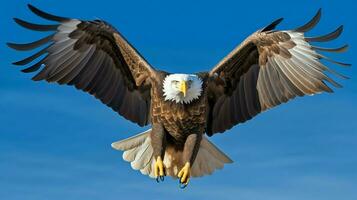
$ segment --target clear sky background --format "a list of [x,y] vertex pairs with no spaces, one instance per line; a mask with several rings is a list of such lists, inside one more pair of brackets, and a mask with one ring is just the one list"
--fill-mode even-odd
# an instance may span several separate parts
[[356,57],[356,5],[351,1],[344,0],[334,1],[311,0],[285,1],[192,1],[133,1],[107,0],[93,1],[84,0],[40,1],[7,0],[2,2],[1,10],[0,65],[0,199],[13,200],[89,200],[104,199],[108,200],[129,199],[189,199],[292,200],[332,200],[336,199],[357,200],[357,118],[357,66],[347,69],[329,65],[353,79],[340,81],[345,87],[332,94],[325,94],[297,99],[260,115],[250,121],[211,139],[236,162],[211,175],[192,180],[188,188],[179,190],[177,181],[167,178],[164,183],[158,184],[153,180],[131,169],[130,165],[122,160],[121,153],[109,147],[112,142],[126,138],[149,128],[141,128],[127,121],[92,97],[71,87],[30,81],[31,75],[20,73],[20,68],[12,66],[11,62],[30,54],[10,50],[5,45],[6,41],[29,42],[41,37],[42,33],[28,31],[15,25],[11,18],[15,16],[35,22],[44,22],[28,11],[26,6],[29,2],[50,13],[84,19],[103,19],[117,27],[154,67],[168,71],[190,73],[209,69],[251,33],[279,17],[285,17],[280,29],[293,28],[303,24],[313,16],[319,7],[324,8],[321,23],[312,31],[311,35],[323,34],[333,30],[340,24],[345,24],[345,31],[340,39],[322,46],[333,47],[347,43],[352,47],[347,53],[339,55],[327,54],[336,59],[354,64]]

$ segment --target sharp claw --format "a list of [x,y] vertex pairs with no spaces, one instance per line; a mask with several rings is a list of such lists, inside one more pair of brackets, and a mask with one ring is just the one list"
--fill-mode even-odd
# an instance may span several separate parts
[[165,166],[164,168],[162,160],[160,156],[158,156],[156,160],[155,167],[155,171],[156,181],[157,183],[165,181],[164,180],[164,176],[166,175],[165,172]]
[[182,183],[180,179],[179,180],[179,185],[180,189],[185,189],[187,187],[188,183]]
[[155,179],[157,183],[163,182],[164,180],[164,176],[157,176],[159,177],[155,177],[157,178]]
[[190,178],[190,164],[191,163],[187,162],[178,174],[177,176],[179,179],[179,187],[182,189],[186,188],[189,182]]

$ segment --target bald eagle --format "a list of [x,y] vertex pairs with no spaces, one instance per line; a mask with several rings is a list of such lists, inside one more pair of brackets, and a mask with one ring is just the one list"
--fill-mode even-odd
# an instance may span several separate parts
[[327,83],[335,87],[342,87],[327,75],[331,74],[343,78],[348,78],[327,67],[319,60],[323,59],[342,66],[351,66],[323,56],[320,52],[343,52],[347,50],[347,45],[337,48],[325,48],[311,45],[312,42],[325,42],[337,38],[343,30],[342,26],[328,34],[316,37],[308,37],[304,34],[312,29],[319,21],[321,16],[321,8],[308,23],[295,29],[287,30],[274,30],[282,18],[253,33],[222,60],[211,71],[192,74],[174,74],[154,69],[114,27],[102,20],[87,21],[51,15],[28,4],[29,9],[35,14],[43,18],[58,23],[47,25],[35,24],[16,18],[15,22],[21,26],[30,30],[52,32],[49,36],[27,44],[8,43],[9,47],[21,51],[32,50],[41,46],[47,45],[33,55],[12,64],[23,66],[40,59],[21,71],[27,73],[41,70],[33,77],[34,81],[44,80],[61,84],[71,85],[92,95],[125,118],[141,126],[152,125],[149,130],[122,141],[114,142],[112,148],[124,151],[123,159],[131,163],[132,168],[159,181],[166,176],[178,178],[182,188],[187,185],[191,177],[197,177],[213,173],[213,171],[233,161],[208,140],[206,136],[222,133],[236,125],[251,119],[258,114],[298,96],[311,95],[323,92],[333,92]]

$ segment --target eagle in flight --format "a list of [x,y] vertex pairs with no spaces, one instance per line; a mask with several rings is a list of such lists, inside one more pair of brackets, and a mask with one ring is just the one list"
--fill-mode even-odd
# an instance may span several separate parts
[[320,60],[323,59],[337,65],[346,66],[351,65],[335,61],[322,55],[321,52],[343,52],[347,50],[347,45],[337,48],[328,48],[313,46],[312,42],[326,42],[337,38],[343,30],[342,25],[330,33],[316,37],[307,37],[305,33],[309,31],[319,22],[321,15],[321,8],[311,20],[304,25],[290,30],[274,30],[282,18],[255,32],[248,37],[210,71],[191,74],[176,74],[158,70],[151,66],[142,56],[113,26],[102,20],[87,21],[57,16],[42,11],[29,4],[29,9],[38,16],[54,22],[54,24],[44,25],[32,23],[16,18],[14,22],[23,27],[34,31],[51,32],[48,36],[33,42],[24,44],[7,43],[9,47],[21,51],[27,51],[46,45],[41,50],[27,58],[13,63],[22,66],[32,64],[21,71],[28,73],[39,71],[32,79],[36,81],[44,80],[61,84],[71,85],[92,95],[125,118],[141,126],[151,125],[151,129],[132,137],[112,144],[112,148],[124,151],[123,159],[131,163],[132,168],[159,181],[163,181],[165,175],[178,178],[181,187],[186,187],[191,177],[199,177],[210,173],[233,161],[208,140],[206,136],[222,133],[236,125],[242,123],[267,110],[298,96],[311,95],[323,92],[333,92],[329,85],[342,87],[328,75],[334,75],[341,78],[348,78],[324,65]]

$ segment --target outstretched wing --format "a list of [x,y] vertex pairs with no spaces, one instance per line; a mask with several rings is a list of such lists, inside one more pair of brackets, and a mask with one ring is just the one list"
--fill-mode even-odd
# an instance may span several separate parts
[[321,63],[319,59],[324,59],[338,65],[347,66],[351,65],[334,61],[320,54],[319,51],[338,52],[343,52],[347,50],[347,45],[339,48],[325,48],[313,46],[309,42],[324,42],[332,40],[336,38],[341,34],[343,27],[341,26],[337,29],[329,34],[317,37],[306,37],[305,33],[313,28],[318,22],[321,16],[321,11],[320,9],[313,19],[306,24],[294,30],[280,31],[273,30],[282,19],[277,20],[268,26],[256,32],[250,36],[212,69],[213,70],[209,73],[210,79],[208,86],[208,91],[210,108],[207,125],[207,134],[212,135],[218,132],[223,132],[231,128],[235,125],[250,119],[263,111],[271,108],[298,96],[311,95],[322,92],[332,92],[332,89],[326,84],[327,82],[336,87],[342,87],[328,76],[325,72],[346,78]]
[[47,45],[35,54],[20,61],[15,62],[14,64],[24,66],[41,57],[40,61],[21,71],[26,73],[33,72],[40,70],[33,78],[34,81],[44,80],[61,84],[73,85],[77,88],[93,95],[125,118],[142,126],[146,125],[150,123],[150,95],[151,81],[156,75],[155,71],[125,39],[122,35],[106,22],[98,20],[90,21],[85,21],[55,16],[44,12],[28,4],[29,9],[37,15],[45,19],[58,22],[57,24],[49,25],[42,25],[30,23],[20,19],[14,18],[15,22],[21,26],[34,31],[48,31],[53,33],[46,37],[31,43],[23,44],[8,43],[9,47],[21,51],[32,50],[43,45]]

